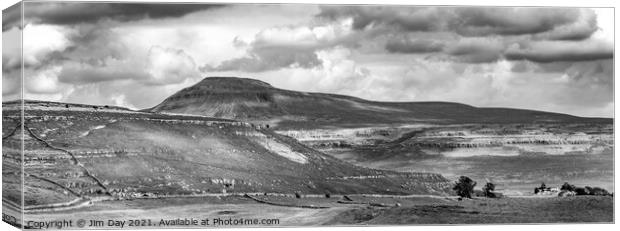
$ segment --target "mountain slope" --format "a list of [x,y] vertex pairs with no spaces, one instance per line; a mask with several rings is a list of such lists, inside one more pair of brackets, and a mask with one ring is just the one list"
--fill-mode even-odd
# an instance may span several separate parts
[[[170,115],[140,112],[119,108],[108,109],[98,106],[70,104],[36,101],[27,101],[24,106],[25,122],[23,131],[19,125],[20,107],[16,103],[3,103],[3,163],[6,167],[19,166],[22,133],[24,138],[25,189],[27,206],[36,206],[97,197],[110,198],[122,198],[200,195],[226,192],[231,193],[260,192],[293,194],[297,192],[304,194],[344,193],[439,194],[447,192],[449,181],[438,174],[416,173],[400,173],[357,167],[302,145],[295,140],[270,131],[258,129],[247,123],[205,117]],[[19,176],[10,171],[2,173],[7,182],[15,182],[13,187],[8,187],[5,195],[18,195],[19,185]],[[372,179],[357,179],[367,175]]]
[[462,123],[518,123],[551,122],[604,121],[608,119],[582,118],[564,114],[527,110],[500,108],[479,108],[457,103],[441,102],[376,102],[348,96],[331,94],[301,92],[279,89],[258,80],[228,77],[209,77],[190,87],[181,90],[154,107],[146,110],[152,112],[175,113],[200,115],[248,121],[262,121],[276,123],[281,127],[286,127],[353,126],[378,124],[411,123],[453,124]]

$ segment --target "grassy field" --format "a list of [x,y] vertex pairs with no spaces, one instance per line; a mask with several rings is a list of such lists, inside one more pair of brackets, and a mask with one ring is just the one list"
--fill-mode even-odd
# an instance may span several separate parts
[[[40,221],[66,219],[124,220],[139,219],[149,219],[156,223],[163,219],[189,218],[200,219],[278,219],[278,226],[352,225],[395,225],[418,224],[466,224],[499,223],[613,223],[613,197],[580,196],[563,198],[551,197],[503,198],[498,199],[478,198],[459,201],[454,198],[442,197],[390,198],[378,198],[359,196],[350,196],[347,204],[342,203],[343,197],[324,198],[291,198],[260,196],[261,200],[286,204],[291,206],[278,206],[258,203],[248,198],[238,196],[228,197],[149,199],[98,202],[91,206],[74,210],[45,213],[28,213],[25,217],[25,221]],[[308,204],[325,206],[324,210],[294,207]]]
[[390,225],[395,224],[471,224],[494,223],[562,223],[613,222],[613,198],[609,197],[586,197],[558,198],[509,198],[495,199],[477,198],[472,200],[454,201],[447,201],[391,208],[381,208],[369,207],[353,209],[342,213],[332,219],[328,224]]

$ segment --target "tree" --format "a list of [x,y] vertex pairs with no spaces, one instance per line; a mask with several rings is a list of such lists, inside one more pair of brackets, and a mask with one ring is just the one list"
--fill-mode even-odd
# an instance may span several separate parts
[[493,192],[495,189],[495,185],[493,183],[489,182],[487,182],[483,188],[484,196],[487,197],[491,198],[495,198],[496,196]]
[[541,187],[535,188],[534,193],[537,194],[540,192],[548,191],[548,188],[547,188],[545,183],[543,181],[540,186]]
[[574,193],[575,191],[576,195],[590,195],[590,190],[588,189],[589,187],[584,188],[578,187],[576,189],[575,187]]
[[471,196],[477,183],[470,178],[466,176],[461,176],[457,182],[455,182],[455,186],[453,188],[457,195],[461,197],[461,198],[465,197],[466,198],[472,198]]
[[575,191],[576,189],[576,187],[575,186],[570,184],[567,182],[566,182],[561,186],[561,190],[564,191]]

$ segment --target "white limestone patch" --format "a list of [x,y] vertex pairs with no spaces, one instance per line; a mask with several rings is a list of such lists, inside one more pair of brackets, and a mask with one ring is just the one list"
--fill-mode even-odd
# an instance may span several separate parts
[[92,131],[104,128],[107,126],[105,125],[99,125],[94,127],[93,127],[87,131],[81,134],[79,137],[84,137],[90,134]]
[[272,152],[288,159],[295,162],[302,164],[304,164],[308,163],[308,160],[306,156],[301,153],[295,151],[291,149],[291,147],[287,145],[272,139],[264,138],[266,139],[257,139],[258,143],[262,145],[264,147]]

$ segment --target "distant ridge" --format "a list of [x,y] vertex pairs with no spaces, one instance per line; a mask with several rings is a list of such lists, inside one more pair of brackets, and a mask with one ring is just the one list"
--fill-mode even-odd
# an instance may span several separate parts
[[503,108],[480,108],[458,103],[444,102],[377,102],[344,95],[300,92],[276,88],[269,84],[255,79],[231,77],[208,77],[192,86],[181,90],[154,107],[144,110],[152,112],[190,114],[248,121],[270,121],[276,123],[280,126],[356,126],[364,124],[425,123],[446,124],[469,123],[506,123],[569,122],[611,122],[611,119],[597,118],[585,118],[564,114],[530,110]]

